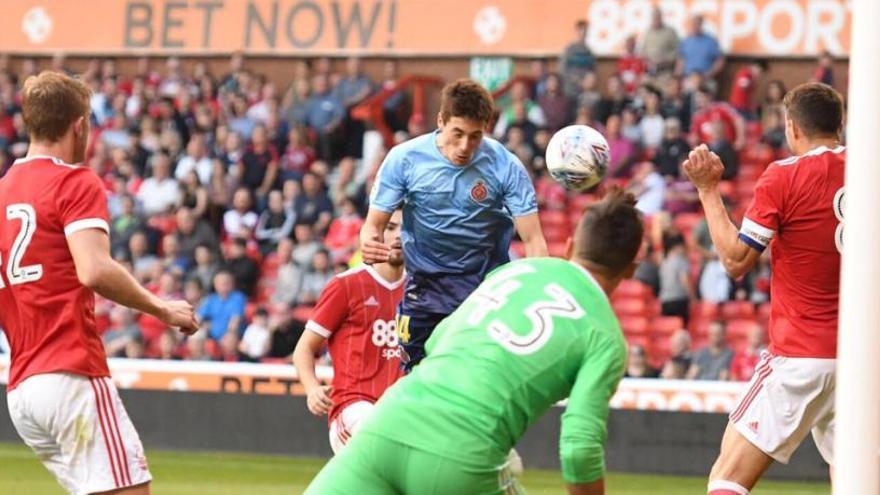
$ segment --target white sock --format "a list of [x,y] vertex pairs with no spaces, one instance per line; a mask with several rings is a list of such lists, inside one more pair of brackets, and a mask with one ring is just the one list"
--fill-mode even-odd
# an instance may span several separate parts
[[708,491],[710,495],[716,490],[725,490],[733,492],[740,495],[749,495],[749,490],[742,486],[737,483],[729,481],[723,480],[714,480],[709,482],[708,487]]

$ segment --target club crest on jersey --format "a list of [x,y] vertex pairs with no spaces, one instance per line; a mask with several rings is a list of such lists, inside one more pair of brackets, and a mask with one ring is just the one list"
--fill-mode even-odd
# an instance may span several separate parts
[[470,194],[471,199],[476,202],[479,203],[485,200],[488,196],[489,192],[487,187],[485,183],[482,179],[478,179],[471,187]]

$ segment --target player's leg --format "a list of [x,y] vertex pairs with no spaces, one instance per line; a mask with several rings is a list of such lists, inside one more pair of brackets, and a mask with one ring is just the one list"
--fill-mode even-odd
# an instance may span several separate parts
[[330,425],[329,432],[331,448],[335,454],[339,454],[353,436],[361,427],[365,419],[372,415],[375,405],[367,401],[357,401],[346,406],[343,410],[339,412]]
[[401,491],[406,494],[435,495],[519,495],[526,493],[510,471],[503,465],[494,465],[490,463],[479,465],[454,460],[439,456],[427,450],[417,449],[401,445],[399,450],[408,451],[407,462],[398,477],[402,482]]
[[[63,486],[71,493],[120,493],[141,494],[148,493],[151,477],[147,469],[139,439],[109,378],[91,378],[64,373],[34,375],[26,380],[11,394],[10,410],[22,437]],[[119,491],[131,488],[127,493]]]
[[331,459],[311,482],[303,495],[348,495],[356,493],[360,495],[403,495],[411,492],[403,492],[396,489],[391,470],[402,464],[406,464],[405,453],[398,448],[398,444],[370,434],[363,434],[354,439],[337,455]]
[[[731,414],[729,423],[722,442],[721,452],[710,474],[709,493],[715,495],[746,494],[752,489],[771,462],[775,461],[786,464],[793,453],[820,418],[824,417],[828,402],[828,360],[801,359],[780,357],[767,354],[756,368],[756,372],[739,404]],[[833,402],[833,389],[830,393]]]

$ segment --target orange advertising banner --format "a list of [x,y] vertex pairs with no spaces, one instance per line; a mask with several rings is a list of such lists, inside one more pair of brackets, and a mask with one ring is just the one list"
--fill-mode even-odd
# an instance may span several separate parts
[[3,0],[0,17],[0,52],[39,54],[61,51],[72,54],[225,54],[236,50],[265,55],[336,55],[353,54],[402,56],[555,55],[573,38],[576,19],[590,19],[589,46],[599,55],[616,55],[628,35],[642,33],[649,25],[652,6],[660,4],[668,24],[682,33],[690,15],[704,14],[708,30],[716,34],[725,52],[779,57],[812,56],[826,49],[837,55],[848,55],[851,12],[848,0],[398,0],[90,0],[83,2],[67,0]]
[[[304,390],[299,381],[294,367],[290,365],[210,362],[109,359],[109,364],[114,382],[119,389],[247,394],[290,395],[304,395]],[[611,407],[617,409],[659,410],[665,411],[726,413],[732,411],[737,403],[737,399],[748,384],[733,382],[689,381],[650,379],[623,379],[611,402]],[[8,374],[8,356],[0,355],[0,384],[6,383]],[[328,367],[319,367],[316,372],[319,379],[329,384],[332,379],[332,369]]]

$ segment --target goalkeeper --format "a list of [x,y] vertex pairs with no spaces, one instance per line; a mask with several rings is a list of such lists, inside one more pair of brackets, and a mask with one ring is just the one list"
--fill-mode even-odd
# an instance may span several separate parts
[[428,341],[426,360],[388,390],[349,447],[325,466],[306,491],[306,495],[446,495],[522,493],[516,481],[504,467],[508,452],[530,425],[561,399],[570,398],[562,419],[560,446],[562,473],[571,495],[600,495],[604,493],[604,449],[609,402],[623,373],[627,346],[608,298],[619,283],[635,271],[634,261],[642,243],[643,227],[632,196],[614,188],[603,200],[587,208],[568,247],[569,259],[533,258],[510,263],[493,271],[451,316],[442,322]]

